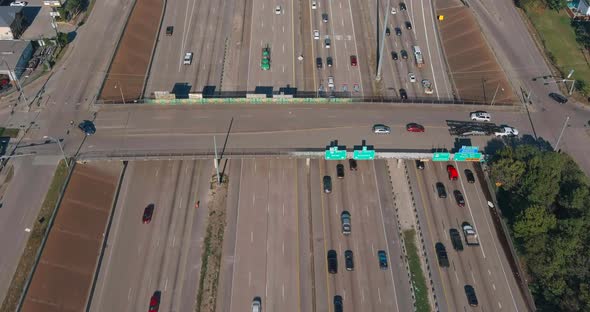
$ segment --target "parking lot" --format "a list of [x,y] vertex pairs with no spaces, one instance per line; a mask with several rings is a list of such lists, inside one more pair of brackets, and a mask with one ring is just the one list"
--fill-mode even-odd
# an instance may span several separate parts
[[[412,183],[419,194],[416,198],[417,207],[423,211],[422,230],[426,238],[427,250],[436,280],[440,277],[443,297],[438,299],[440,305],[448,306],[448,311],[472,310],[477,311],[526,311],[527,307],[517,285],[503,248],[498,239],[488,204],[489,199],[485,197],[482,187],[486,187],[480,167],[471,163],[445,162],[426,162],[424,170],[417,169],[413,162],[408,165]],[[468,245],[462,228],[463,222],[467,222],[476,230],[479,246]],[[435,243],[441,243],[445,246],[449,261],[449,267],[441,266],[438,262],[435,247]],[[478,308],[469,307],[464,288],[465,284],[473,286],[479,303]],[[454,250],[450,235],[450,229],[456,229],[460,233],[463,250]],[[454,166],[458,174],[458,180],[450,181],[447,169],[448,164]],[[445,198],[440,198],[435,184],[439,182],[443,184],[447,193]],[[474,183],[468,182],[465,170],[471,170],[474,175]],[[454,192],[460,192],[465,202],[460,207]]]

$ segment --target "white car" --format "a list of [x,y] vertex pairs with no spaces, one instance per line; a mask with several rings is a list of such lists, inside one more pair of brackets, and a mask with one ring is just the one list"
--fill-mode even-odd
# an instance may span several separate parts
[[517,129],[512,127],[503,125],[504,126],[500,126],[500,130],[494,133],[496,137],[504,137],[506,136],[511,137],[518,136],[519,133]]
[[391,14],[395,15],[397,12],[395,8],[393,7],[392,6],[391,13]]
[[316,1],[312,1],[311,7],[313,8],[311,9],[317,9],[317,2]]
[[416,77],[414,73],[411,72],[409,73],[408,74],[410,82],[416,82]]
[[19,6],[23,7],[27,5],[28,3],[25,1],[15,1],[11,3],[10,2],[10,6]]
[[471,120],[476,121],[482,121],[487,122],[491,120],[491,115],[488,113],[484,111],[476,111],[471,113],[470,112],[470,116]]
[[280,15],[281,13],[281,8],[280,6],[276,6],[275,10],[275,14]]
[[183,62],[184,65],[191,65],[193,57],[193,53],[191,52],[187,52],[184,57]]
[[314,30],[313,35],[314,33],[314,38],[315,40],[319,40],[320,38],[320,34],[319,30]]
[[389,127],[385,125],[379,124],[375,124],[372,129],[374,134],[388,134],[391,132],[390,127]]

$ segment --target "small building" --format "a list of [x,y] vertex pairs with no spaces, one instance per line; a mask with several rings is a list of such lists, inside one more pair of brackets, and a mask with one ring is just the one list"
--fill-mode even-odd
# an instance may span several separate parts
[[17,40],[0,40],[0,76],[7,76],[12,81],[20,78],[28,66],[28,63],[32,56],[33,52],[33,46],[31,41]]
[[18,6],[0,6],[0,40],[11,40],[18,39],[23,32],[26,28],[25,18],[22,12],[24,7]]
[[583,19],[587,19],[590,15],[590,8],[589,1],[587,0],[571,0],[567,2],[567,11],[570,16],[571,17],[575,19],[581,18]]

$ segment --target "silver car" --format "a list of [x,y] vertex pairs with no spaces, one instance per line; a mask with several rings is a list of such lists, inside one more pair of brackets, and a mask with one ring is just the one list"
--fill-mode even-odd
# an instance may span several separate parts
[[391,132],[390,127],[389,127],[385,125],[379,124],[375,124],[372,129],[374,134],[388,134]]

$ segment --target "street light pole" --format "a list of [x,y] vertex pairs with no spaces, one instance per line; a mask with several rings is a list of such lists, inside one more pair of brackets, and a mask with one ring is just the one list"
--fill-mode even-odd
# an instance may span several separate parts
[[494,94],[493,98],[491,102],[491,106],[493,106],[498,90],[500,86],[498,82],[498,84]]
[[[389,14],[386,13],[388,12],[384,12],[385,18],[384,23],[384,27],[382,32],[382,36],[381,43],[379,49],[379,56],[377,72],[375,79],[375,80],[380,81],[381,79],[381,74],[382,62],[383,56],[384,44],[386,33],[388,18]],[[379,0],[377,0],[377,16],[378,16],[379,8]],[[390,1],[392,0],[388,0],[387,9],[391,8],[390,7]],[[377,27],[378,29],[379,18],[380,17],[378,17],[376,23],[377,21]]]
[[554,148],[554,151],[557,151],[558,149],[559,144],[562,137],[564,133],[564,131],[568,122],[570,118],[571,117],[567,116],[563,126],[561,132],[559,136],[556,144]]
[[122,88],[120,84],[120,82],[118,79],[115,84],[115,87],[116,89],[118,84],[119,86],[119,88],[121,96],[122,101],[124,105],[126,104],[124,98]]
[[20,93],[20,97],[18,98],[22,97],[24,99],[25,103],[25,105],[28,101],[25,95],[22,87],[19,80],[16,76],[16,71],[13,76],[9,63],[3,58],[2,59],[2,60],[5,64],[8,70],[10,79],[14,81]]
[[69,165],[67,159],[67,158],[64,151],[60,141],[57,139],[53,137],[49,136],[43,136],[44,139],[49,139],[55,141],[58,145],[61,152],[63,156],[63,158],[67,168],[69,169]]

